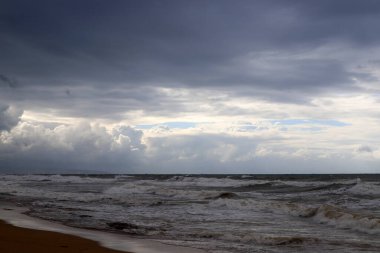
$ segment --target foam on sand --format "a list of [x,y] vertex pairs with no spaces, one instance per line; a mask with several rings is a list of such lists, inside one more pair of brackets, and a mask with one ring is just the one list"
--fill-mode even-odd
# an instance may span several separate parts
[[178,246],[167,245],[153,240],[145,239],[130,238],[124,235],[81,229],[69,227],[47,221],[34,218],[23,214],[28,209],[17,207],[4,203],[0,203],[0,218],[15,226],[39,230],[49,231],[72,235],[91,240],[99,242],[103,246],[112,249],[121,251],[141,253],[157,253],[161,252],[174,253],[178,252],[187,253],[204,253],[204,251],[198,249]]

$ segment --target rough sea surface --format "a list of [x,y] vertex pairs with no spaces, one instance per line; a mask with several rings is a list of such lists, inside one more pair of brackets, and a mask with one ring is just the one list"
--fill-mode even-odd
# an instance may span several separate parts
[[121,232],[134,237],[155,239],[165,243],[200,248],[212,253],[225,252],[380,252],[380,175],[359,175],[176,175],[0,175],[0,199],[19,203],[30,208],[29,215],[62,223],[71,226]]

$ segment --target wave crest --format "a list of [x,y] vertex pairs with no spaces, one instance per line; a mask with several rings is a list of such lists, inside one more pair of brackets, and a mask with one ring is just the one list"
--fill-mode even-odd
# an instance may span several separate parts
[[380,219],[376,217],[367,216],[359,214],[330,205],[321,205],[316,212],[313,218],[318,222],[326,224],[333,225],[339,228],[346,228],[361,232],[372,234],[380,234]]

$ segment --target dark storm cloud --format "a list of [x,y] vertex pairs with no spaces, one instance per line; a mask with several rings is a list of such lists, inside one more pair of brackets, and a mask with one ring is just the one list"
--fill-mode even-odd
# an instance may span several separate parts
[[0,81],[1,85],[4,85],[9,87],[10,88],[14,88],[16,86],[16,82],[8,77],[4,75],[0,74]]
[[69,90],[64,87],[55,87],[48,86],[44,87],[38,86],[28,86],[15,90],[0,90],[0,99],[6,101],[20,108],[26,108],[31,111],[46,112],[48,113],[54,110],[60,111],[58,116],[68,116],[82,118],[110,118],[114,120],[126,119],[125,113],[129,111],[140,110],[147,110],[152,115],[163,113],[166,115],[175,115],[179,110],[186,111],[190,109],[183,104],[178,104],[170,98],[169,94],[160,92],[152,87],[129,87],[128,89],[120,88],[97,89],[89,86],[83,86],[71,87]]
[[[323,54],[309,58],[298,58],[293,56],[323,46],[342,43],[353,50],[377,45],[380,41],[380,35],[373,30],[380,22],[380,1],[255,1],[163,1],[40,1],[1,1],[0,8],[0,57],[1,82],[11,87],[15,83],[6,76],[12,76],[18,83],[18,90],[2,92],[2,99],[17,98],[30,106],[42,104],[62,109],[73,99],[81,97],[81,102],[74,111],[81,115],[92,114],[91,108],[105,97],[104,112],[138,108],[148,110],[160,108],[165,111],[166,102],[161,104],[152,87],[168,87],[211,88],[231,91],[235,94],[262,98],[273,101],[304,103],[312,96],[324,92],[356,89],[352,79],[366,80],[372,78],[369,73],[359,73],[347,68],[345,58],[332,59],[330,55]],[[135,96],[132,103],[126,103],[130,97]],[[61,99],[52,101],[54,97],[63,95]],[[58,95],[51,96],[52,90]],[[285,94],[281,91],[292,91]]]

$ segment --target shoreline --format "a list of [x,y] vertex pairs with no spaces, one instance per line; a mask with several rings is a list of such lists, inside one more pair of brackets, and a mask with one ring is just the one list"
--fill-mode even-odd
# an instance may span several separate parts
[[[15,242],[26,245],[26,251],[31,253],[36,252],[73,252],[116,253],[159,253],[163,252],[170,253],[205,253],[205,251],[199,249],[166,244],[150,239],[145,239],[131,238],[125,235],[93,230],[71,227],[56,223],[32,217],[24,214],[28,209],[23,207],[19,207],[9,202],[0,201],[0,251],[5,253],[10,252],[26,252],[22,249],[16,250],[4,245],[16,245]],[[28,247],[40,246],[50,242],[51,249],[45,251],[38,250],[34,251]],[[33,241],[26,239],[30,234],[38,241],[34,244]],[[76,251],[71,245],[81,248],[85,247],[83,251]],[[63,244],[58,242],[65,240]],[[89,246],[92,250],[86,250]],[[67,247],[59,247],[61,246],[69,246]]]
[[86,252],[90,253],[127,253],[124,251],[118,251],[101,246],[98,242],[91,240],[78,237],[72,235],[49,231],[37,230],[27,228],[17,227],[0,220],[0,251],[5,253],[18,252],[41,253],[51,253],[49,252],[62,253],[66,252],[75,253],[82,253]]

